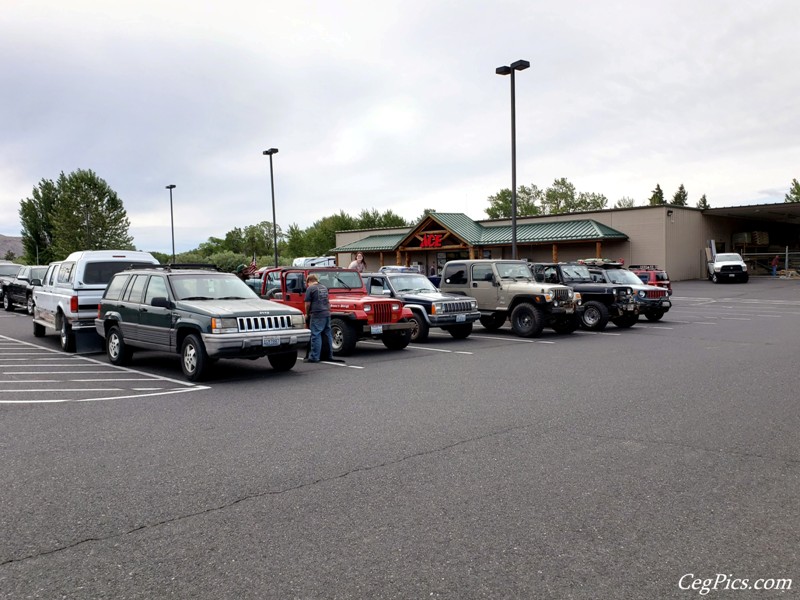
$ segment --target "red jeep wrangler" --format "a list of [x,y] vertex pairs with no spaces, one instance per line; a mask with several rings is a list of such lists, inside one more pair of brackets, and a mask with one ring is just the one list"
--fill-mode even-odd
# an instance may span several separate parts
[[331,324],[334,354],[345,355],[351,354],[358,340],[368,338],[380,339],[389,350],[404,349],[410,342],[414,323],[409,320],[414,314],[397,299],[369,296],[359,273],[355,270],[333,267],[285,267],[270,269],[263,276],[260,297],[274,301],[287,304],[305,313],[305,303],[306,279],[311,272],[319,277],[319,283],[328,288],[331,308]]

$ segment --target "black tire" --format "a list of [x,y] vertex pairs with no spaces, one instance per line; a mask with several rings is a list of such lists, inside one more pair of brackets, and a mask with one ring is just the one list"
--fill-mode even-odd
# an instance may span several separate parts
[[208,356],[202,341],[198,335],[193,333],[186,336],[181,347],[181,367],[186,378],[190,381],[199,381],[204,377],[209,361]]
[[3,294],[3,306],[4,310],[10,312],[14,311],[14,306],[8,293]]
[[282,372],[291,370],[295,366],[298,355],[296,351],[292,352],[268,355],[268,359],[273,369]]
[[544,326],[544,319],[541,310],[532,304],[528,303],[519,303],[513,310],[511,314],[511,323],[512,331],[517,335],[521,337],[536,337],[540,335]]
[[490,315],[480,315],[480,321],[481,325],[486,329],[492,331],[499,329],[504,324],[506,319],[506,315],[502,313],[493,313]]
[[742,283],[747,283],[749,280],[749,274],[745,274],[742,279]]
[[465,324],[451,326],[447,328],[448,333],[455,339],[465,339],[472,333],[473,329],[473,323],[469,323]]
[[63,351],[71,353],[75,351],[75,337],[71,327],[62,314],[60,320],[59,337],[60,335],[60,344]]
[[613,317],[612,322],[619,328],[629,328],[633,326],[638,320],[638,315],[626,315],[628,314],[617,317]]
[[596,301],[589,301],[584,305],[585,309],[581,317],[581,325],[584,329],[592,331],[603,331],[606,327],[610,318],[608,308],[600,302]]
[[132,353],[130,349],[125,342],[121,331],[118,326],[112,326],[109,330],[106,336],[106,349],[109,362],[114,365],[121,366],[129,363]]
[[647,313],[645,315],[648,321],[655,322],[661,320],[665,313],[665,311],[661,309],[657,309],[659,310],[654,310]]
[[572,318],[564,319],[557,321],[552,324],[552,328],[556,333],[563,334],[570,334],[579,328],[580,324],[580,319],[576,316]]
[[46,333],[46,330],[44,326],[38,323],[34,322],[33,323],[33,333],[34,337],[44,337]]
[[29,294],[26,299],[26,311],[29,316],[33,316],[34,312],[35,304],[32,294]]
[[424,316],[422,316],[416,311],[412,311],[413,316],[408,320],[415,325],[411,332],[410,341],[416,343],[425,342],[428,338],[430,328]]
[[716,273],[713,273],[711,277],[711,281],[716,284],[717,283],[719,283],[719,280]]
[[358,335],[353,326],[348,321],[338,318],[333,318],[331,321],[331,331],[333,343],[333,354],[345,356],[352,354],[358,339]]
[[381,337],[385,347],[390,350],[401,350],[407,347],[411,341],[411,329],[407,329],[405,330],[385,332]]

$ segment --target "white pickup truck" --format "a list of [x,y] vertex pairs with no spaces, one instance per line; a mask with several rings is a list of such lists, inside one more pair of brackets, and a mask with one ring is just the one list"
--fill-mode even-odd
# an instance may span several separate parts
[[61,348],[66,352],[84,352],[102,350],[102,339],[96,333],[94,320],[97,315],[97,306],[112,276],[125,269],[151,266],[159,263],[150,253],[124,250],[76,251],[63,260],[51,263],[41,282],[34,291],[33,335],[42,338],[49,328],[59,333]]
[[708,279],[715,283],[719,283],[725,281],[740,281],[746,283],[749,279],[748,268],[746,264],[738,253],[717,253],[712,261],[708,262]]

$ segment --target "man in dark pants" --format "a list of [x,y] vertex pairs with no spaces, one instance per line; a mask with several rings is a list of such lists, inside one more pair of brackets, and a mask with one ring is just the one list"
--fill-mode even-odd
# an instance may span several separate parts
[[332,349],[331,314],[327,288],[319,283],[317,275],[312,273],[307,276],[307,288],[305,296],[306,319],[311,332],[310,350],[309,355],[303,362],[320,362],[321,354],[328,360],[332,359],[333,354]]

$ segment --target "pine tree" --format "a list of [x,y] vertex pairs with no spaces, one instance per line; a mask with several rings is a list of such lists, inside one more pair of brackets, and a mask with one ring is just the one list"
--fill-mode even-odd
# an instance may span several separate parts
[[710,206],[708,202],[705,194],[703,194],[697,204],[697,208],[703,209],[707,209],[711,207]]
[[663,191],[660,187],[660,184],[657,183],[656,187],[653,191],[648,203],[652,206],[664,205],[666,202],[664,196]]
[[688,199],[688,195],[685,188],[682,182],[679,187],[672,200],[672,204],[679,206],[686,206]]
[[789,192],[785,196],[785,202],[789,203],[800,202],[800,182],[795,178],[794,178],[790,187]]

